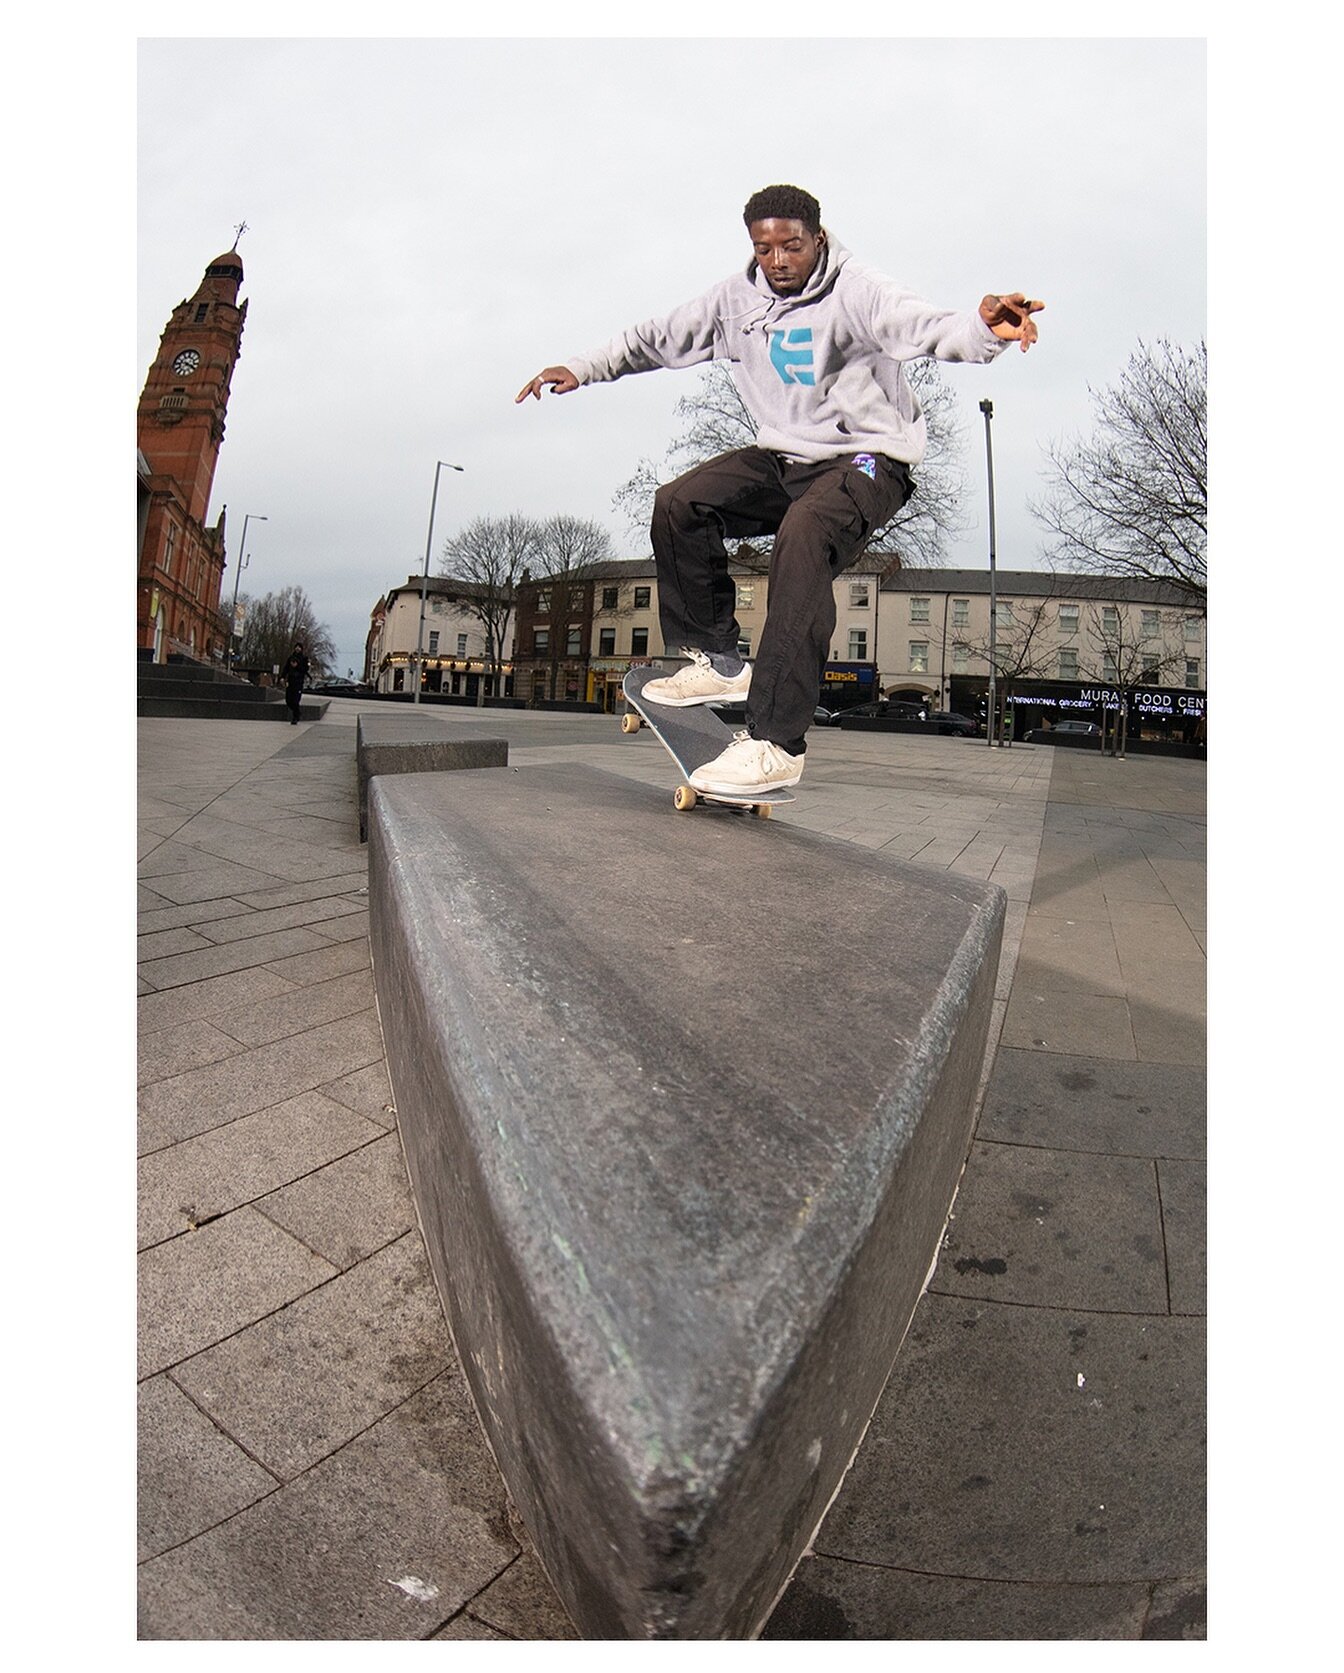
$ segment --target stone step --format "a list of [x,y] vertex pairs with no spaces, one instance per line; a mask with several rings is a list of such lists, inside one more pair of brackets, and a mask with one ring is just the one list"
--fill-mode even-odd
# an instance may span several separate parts
[[283,705],[284,695],[282,690],[252,686],[248,683],[226,679],[183,679],[158,677],[146,680],[142,675],[137,682],[137,692],[140,697],[155,698],[197,700],[229,699],[234,701],[257,703],[275,702]]
[[375,777],[369,787],[369,886],[375,983],[401,1135],[432,1269],[487,1439],[552,1583],[584,1638],[749,1639],[759,1630],[816,1530],[861,1439],[933,1261],[969,1143],[1002,932],[1004,893],[995,886],[719,807],[675,813],[669,792],[590,768],[543,767]]
[[[140,694],[137,698],[137,715],[141,717],[242,719],[284,722],[289,719],[289,712],[283,701],[257,701],[231,695],[192,697],[173,697]],[[328,700],[304,698],[300,707],[300,719],[307,721],[321,720],[328,707]]]

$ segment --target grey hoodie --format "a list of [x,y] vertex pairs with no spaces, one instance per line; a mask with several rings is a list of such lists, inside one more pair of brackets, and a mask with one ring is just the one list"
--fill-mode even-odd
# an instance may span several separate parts
[[977,312],[956,312],[932,306],[857,259],[828,236],[821,259],[798,296],[776,295],[753,257],[746,268],[660,319],[649,320],[620,334],[600,350],[564,362],[583,385],[663,367],[680,368],[712,360],[729,360],[736,387],[758,426],[756,445],[794,459],[815,460],[861,452],[880,453],[916,466],[925,452],[926,428],[920,404],[904,376],[901,362],[921,357],[983,364],[992,361],[1008,345],[989,330]]

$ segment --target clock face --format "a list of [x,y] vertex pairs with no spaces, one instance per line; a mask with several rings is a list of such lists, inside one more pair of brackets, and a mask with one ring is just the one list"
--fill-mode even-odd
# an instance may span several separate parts
[[179,353],[172,363],[172,370],[176,376],[185,377],[192,375],[199,367],[201,358],[199,352],[193,349],[188,349]]

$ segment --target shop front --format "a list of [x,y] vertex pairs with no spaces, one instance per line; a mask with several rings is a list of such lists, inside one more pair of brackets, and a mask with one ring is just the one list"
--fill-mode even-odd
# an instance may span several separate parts
[[828,662],[823,672],[818,699],[819,704],[833,710],[842,710],[855,704],[875,699],[878,694],[878,670],[876,664],[864,662]]
[[[1110,735],[1125,703],[1126,693],[1107,684],[1036,680],[1006,681],[1007,737],[1020,742],[1030,731],[1044,731],[1064,719],[1092,721]],[[1145,686],[1131,689],[1127,695],[1127,744],[1169,746],[1193,753],[1203,748],[1207,693],[1185,688]],[[951,709],[984,721],[988,710],[987,679],[953,675]]]

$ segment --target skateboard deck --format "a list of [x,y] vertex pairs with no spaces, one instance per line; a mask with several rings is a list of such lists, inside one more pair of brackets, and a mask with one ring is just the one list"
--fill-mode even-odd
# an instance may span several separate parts
[[[643,700],[643,687],[652,680],[663,677],[671,670],[653,666],[632,667],[623,678],[622,689],[631,711],[622,718],[622,731],[630,733],[647,724],[687,779],[694,771],[719,755],[731,740],[734,729],[722,720],[711,705],[673,707]],[[772,788],[738,796],[697,790],[684,781],[674,793],[674,803],[679,811],[687,811],[701,801],[723,804],[768,818],[774,806],[796,800],[788,789]]]

